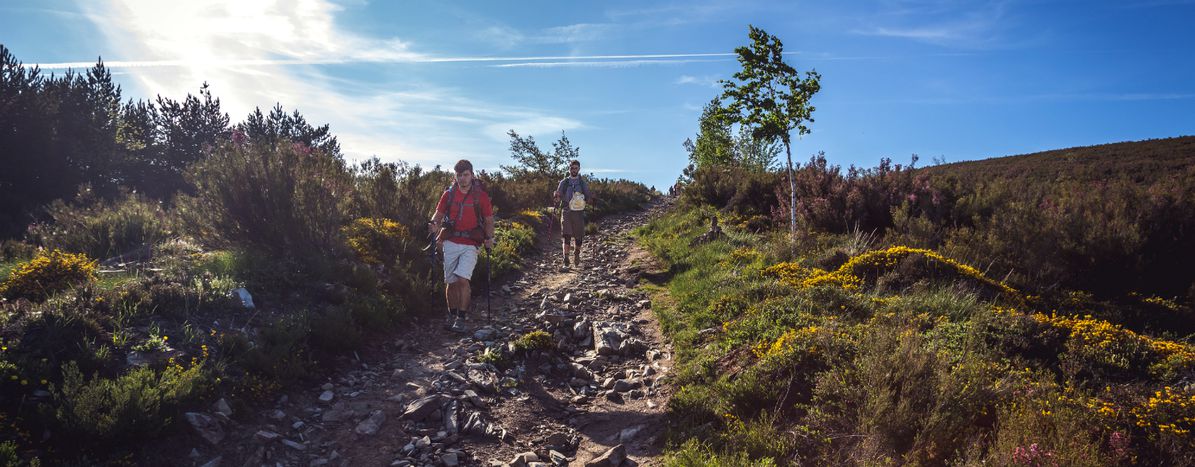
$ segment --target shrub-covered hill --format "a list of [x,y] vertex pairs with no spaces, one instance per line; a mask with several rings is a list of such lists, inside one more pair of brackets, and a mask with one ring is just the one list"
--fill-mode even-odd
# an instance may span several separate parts
[[1127,178],[1136,183],[1151,183],[1166,175],[1190,171],[1195,164],[1195,136],[1178,137],[1130,142],[1123,142],[1045,151],[1036,153],[992,158],[983,160],[951,163],[923,168],[921,172],[935,177],[948,176],[971,181],[999,178],[1016,179],[1032,183],[1051,182],[1061,180],[1090,181],[1100,181],[1112,178]]

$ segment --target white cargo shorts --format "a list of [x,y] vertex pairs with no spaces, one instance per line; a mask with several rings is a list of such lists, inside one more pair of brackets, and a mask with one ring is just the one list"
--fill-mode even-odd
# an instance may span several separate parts
[[443,241],[443,255],[444,261],[443,265],[445,282],[449,284],[456,282],[459,278],[469,280],[476,265],[478,258],[478,246],[460,244],[452,241]]

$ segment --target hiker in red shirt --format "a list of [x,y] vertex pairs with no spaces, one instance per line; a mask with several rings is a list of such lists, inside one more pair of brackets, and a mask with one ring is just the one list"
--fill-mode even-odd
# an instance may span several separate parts
[[463,158],[454,165],[455,176],[454,183],[441,196],[430,224],[433,232],[438,232],[436,239],[437,245],[442,251],[446,286],[445,295],[449,310],[445,326],[449,331],[466,332],[463,321],[469,308],[471,295],[470,279],[478,258],[478,250],[483,244],[487,249],[494,246],[494,217],[490,198],[474,175],[472,164]]

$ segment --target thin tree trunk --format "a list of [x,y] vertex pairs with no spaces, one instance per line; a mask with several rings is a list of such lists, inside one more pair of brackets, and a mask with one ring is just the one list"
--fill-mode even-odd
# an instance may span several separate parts
[[785,145],[788,168],[788,176],[790,188],[790,241],[795,239],[796,230],[795,217],[795,185],[790,147],[789,143],[786,140]]

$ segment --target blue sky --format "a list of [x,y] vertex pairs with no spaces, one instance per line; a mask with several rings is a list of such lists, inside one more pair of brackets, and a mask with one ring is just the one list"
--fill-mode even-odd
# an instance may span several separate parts
[[378,157],[427,165],[448,164],[463,156],[488,169],[509,162],[507,129],[534,136],[545,149],[564,131],[580,149],[585,170],[663,187],[675,180],[687,160],[681,142],[694,134],[701,107],[719,93],[716,80],[729,78],[738,68],[732,49],[745,43],[748,23],[761,27],[784,41],[787,61],[802,71],[815,68],[823,77],[810,134],[793,144],[796,163],[822,150],[834,164],[872,166],[883,156],[903,163],[917,153],[924,164],[934,159],[957,161],[1100,143],[1195,134],[1195,0],[1112,1],[966,1],[920,0],[838,1],[590,1],[478,2],[325,0],[279,1],[235,0],[172,2],[145,0],[7,0],[0,5],[0,41],[26,64],[40,64],[46,73],[89,67],[101,55],[123,87],[125,98],[183,97],[207,81],[235,122],[255,107],[297,109],[312,123],[330,123],[348,158]]

